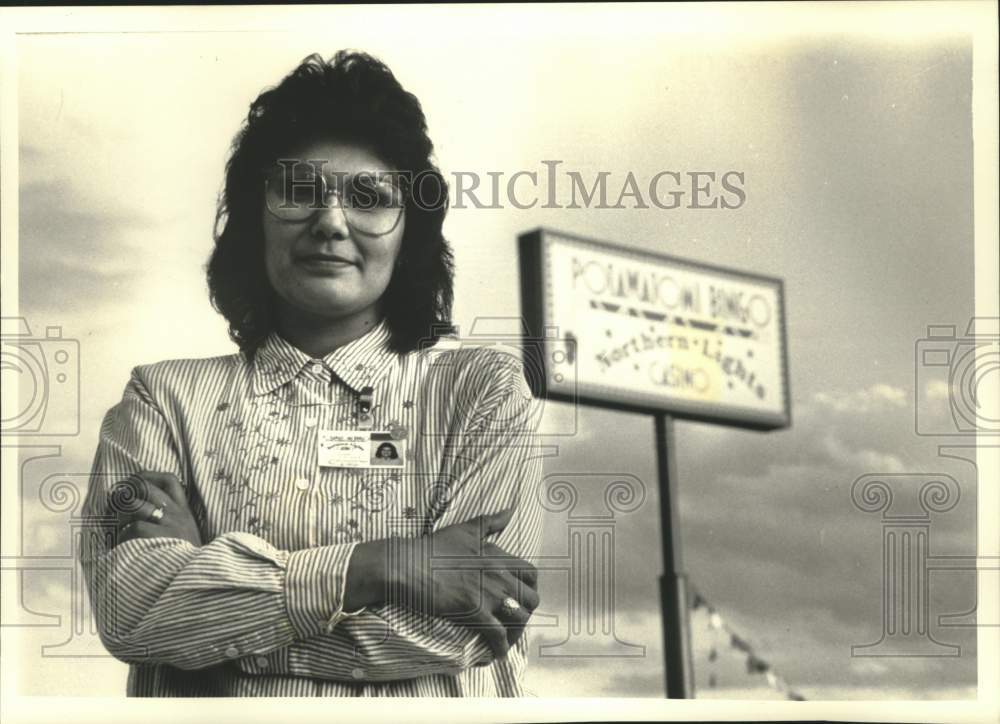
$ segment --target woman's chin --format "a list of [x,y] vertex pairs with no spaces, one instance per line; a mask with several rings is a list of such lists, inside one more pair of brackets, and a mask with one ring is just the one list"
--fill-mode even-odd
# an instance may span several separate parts
[[364,306],[355,290],[349,289],[342,284],[311,284],[303,286],[291,301],[293,306],[314,314],[339,316]]
[[339,319],[359,311],[364,305],[358,304],[356,299],[343,295],[325,294],[327,295],[312,295],[286,301],[289,310],[300,315],[322,319]]

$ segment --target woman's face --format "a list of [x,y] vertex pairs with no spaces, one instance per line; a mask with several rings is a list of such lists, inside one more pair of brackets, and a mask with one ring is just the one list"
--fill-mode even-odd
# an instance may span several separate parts
[[392,451],[387,447],[383,447],[378,450],[378,455],[380,458],[387,459],[392,457]]
[[[266,203],[262,207],[266,273],[271,285],[284,304],[285,311],[330,319],[350,317],[370,317],[373,322],[379,318],[378,302],[388,286],[400,248],[405,224],[405,211],[393,229],[379,234],[364,233],[348,225],[338,197],[329,197],[329,207],[319,209],[309,219],[292,221],[279,219],[269,211]],[[365,148],[345,142],[321,141],[302,146],[285,157],[307,161],[322,171],[328,180],[367,174],[389,174],[394,170]]]

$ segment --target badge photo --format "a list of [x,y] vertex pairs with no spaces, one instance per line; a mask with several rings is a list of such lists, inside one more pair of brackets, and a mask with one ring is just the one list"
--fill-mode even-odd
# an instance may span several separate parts
[[406,439],[395,439],[391,432],[373,432],[371,436],[370,449],[370,462],[373,467],[399,467],[404,464]]

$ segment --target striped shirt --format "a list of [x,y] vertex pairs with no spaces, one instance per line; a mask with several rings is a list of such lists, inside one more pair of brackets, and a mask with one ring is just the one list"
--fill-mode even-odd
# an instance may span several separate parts
[[[121,400],[103,419],[84,512],[91,526],[79,551],[102,642],[113,656],[130,664],[127,691],[134,696],[520,696],[528,644],[524,635],[504,659],[496,660],[479,633],[395,602],[372,607],[327,629],[327,624],[342,604],[347,567],[354,547],[362,541],[420,534],[517,505],[511,524],[490,540],[511,554],[530,560],[538,551],[542,512],[537,496],[542,464],[534,433],[537,412],[517,353],[498,347],[468,347],[446,337],[433,346],[400,355],[388,349],[389,332],[384,320],[369,333],[316,360],[273,333],[251,359],[244,353],[213,358],[170,360],[134,368]],[[181,480],[202,536],[202,547],[174,538],[133,539],[114,546],[114,514],[107,492],[117,482],[142,469],[172,473]],[[360,391],[373,387],[372,427],[405,444],[402,466],[356,470],[319,464],[317,445],[323,430],[358,430]]]

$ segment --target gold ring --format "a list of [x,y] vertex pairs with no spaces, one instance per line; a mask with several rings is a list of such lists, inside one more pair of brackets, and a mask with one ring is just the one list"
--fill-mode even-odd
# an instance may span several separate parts
[[511,615],[520,609],[521,607],[518,601],[512,597],[506,597],[502,603],[502,609],[507,615]]
[[162,506],[158,506],[150,513],[149,520],[152,522],[159,522],[163,518],[164,514],[164,510]]

